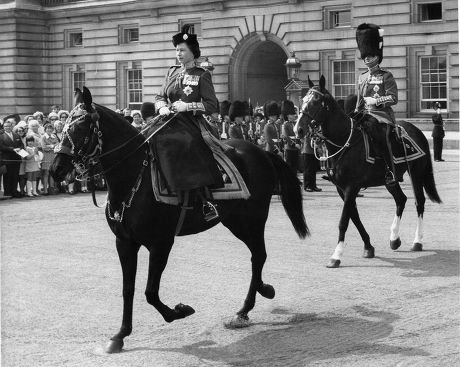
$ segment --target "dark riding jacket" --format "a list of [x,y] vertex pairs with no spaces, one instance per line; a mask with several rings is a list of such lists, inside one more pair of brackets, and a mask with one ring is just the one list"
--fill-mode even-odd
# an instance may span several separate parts
[[152,140],[152,149],[159,163],[161,172],[169,189],[174,192],[190,190],[206,186],[223,187],[222,176],[211,151],[203,138],[202,133],[209,132],[208,122],[204,119],[203,114],[209,115],[218,112],[218,103],[209,71],[197,66],[185,69],[179,65],[173,65],[168,71],[163,86],[155,98],[155,107],[157,111],[162,107],[171,105],[175,102],[181,100],[187,104],[187,112],[180,113],[167,124]]

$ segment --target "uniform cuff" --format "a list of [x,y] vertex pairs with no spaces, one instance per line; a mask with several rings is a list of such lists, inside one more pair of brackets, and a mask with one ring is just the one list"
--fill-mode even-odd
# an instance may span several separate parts
[[158,101],[156,102],[155,103],[155,110],[157,111],[161,110],[159,109],[168,105],[167,104],[165,101]]
[[376,106],[378,106],[384,104],[388,102],[394,102],[394,100],[392,96],[390,95],[388,96],[383,96],[376,99]]
[[204,112],[205,112],[204,104],[200,102],[190,102],[192,103],[187,103],[187,111],[192,111],[194,115],[195,115],[197,111]]

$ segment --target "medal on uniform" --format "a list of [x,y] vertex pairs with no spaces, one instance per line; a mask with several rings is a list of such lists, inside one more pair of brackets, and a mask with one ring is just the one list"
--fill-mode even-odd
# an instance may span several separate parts
[[375,85],[373,89],[375,92],[378,92],[380,88],[378,85]]
[[183,91],[188,97],[193,91],[193,89],[189,86],[191,85],[187,85],[183,90]]

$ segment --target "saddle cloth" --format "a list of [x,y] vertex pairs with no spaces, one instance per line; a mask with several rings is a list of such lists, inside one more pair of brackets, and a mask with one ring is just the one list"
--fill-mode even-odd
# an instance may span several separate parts
[[[213,200],[249,199],[250,195],[249,191],[240,173],[228,156],[224,152],[235,149],[223,143],[219,140],[205,127],[201,125],[201,133],[204,139],[211,150],[216,161],[223,175],[224,187],[210,190]],[[156,201],[172,205],[180,205],[180,200],[177,193],[169,191],[162,175],[157,161],[153,160],[151,166],[152,185]]]
[[[407,157],[407,161],[412,161],[420,158],[426,155],[425,153],[409,135],[406,131],[402,126],[396,125],[395,128],[399,130],[397,135],[401,136],[402,142],[391,139],[392,150],[393,156],[393,160],[395,164],[400,164],[406,161],[405,153],[406,151]],[[363,130],[361,130],[363,135],[365,150],[366,162],[374,164],[377,156],[375,151],[370,141],[369,135]],[[405,152],[403,145],[401,144],[405,145]]]

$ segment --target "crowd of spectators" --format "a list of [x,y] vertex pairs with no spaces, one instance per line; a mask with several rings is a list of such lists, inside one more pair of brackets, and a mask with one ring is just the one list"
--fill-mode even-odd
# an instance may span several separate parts
[[[38,111],[21,119],[18,114],[9,115],[0,121],[0,183],[3,190],[3,197],[19,198],[52,195],[63,193],[74,194],[78,192],[88,193],[88,185],[85,179],[80,179],[75,171],[71,172],[63,182],[55,182],[49,173],[50,166],[55,156],[55,148],[63,138],[62,129],[70,113],[54,105],[48,115]],[[305,190],[310,192],[321,191],[316,184],[316,173],[320,168],[319,161],[315,158],[323,153],[318,146],[316,154],[311,139],[308,135],[301,140],[295,138],[293,130],[298,111],[290,101],[276,102],[268,102],[262,107],[253,108],[246,102],[234,101],[233,103],[225,101],[220,104],[220,113],[205,117],[220,139],[242,139],[254,143],[262,149],[278,154],[290,165],[295,172],[303,172],[303,185]],[[127,108],[115,110],[140,132],[146,125],[140,111]],[[97,183],[97,189],[105,189],[105,183],[101,178]]]

